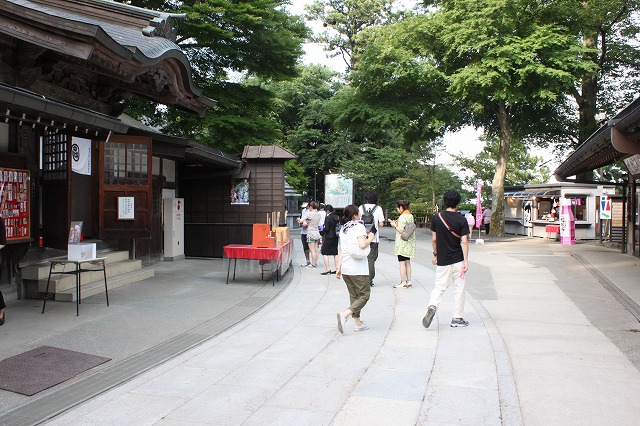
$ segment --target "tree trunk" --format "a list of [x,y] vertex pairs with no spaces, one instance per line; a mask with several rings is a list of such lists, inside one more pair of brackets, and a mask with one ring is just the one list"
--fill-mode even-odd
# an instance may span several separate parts
[[490,237],[505,237],[504,224],[504,184],[509,156],[510,144],[510,126],[509,115],[505,101],[499,101],[498,110],[498,118],[501,131],[500,134],[500,144],[495,173],[492,182],[492,211],[490,227]]
[[[583,76],[581,82],[581,96],[577,101],[579,113],[578,146],[582,144],[587,138],[597,130],[599,124],[596,122],[598,83],[598,76],[595,72],[592,74]],[[584,35],[583,40],[584,46],[591,49],[597,49],[597,35],[594,33]],[[576,176],[577,181],[593,181],[593,172],[589,171]],[[590,59],[596,63],[599,61],[595,52]]]

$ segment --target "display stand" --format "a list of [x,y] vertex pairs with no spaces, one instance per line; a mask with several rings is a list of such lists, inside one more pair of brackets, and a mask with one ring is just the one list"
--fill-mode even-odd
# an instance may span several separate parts
[[[109,306],[108,292],[106,272],[105,262],[106,258],[96,258],[89,260],[72,260],[64,259],[51,261],[50,269],[43,303],[42,314],[44,313],[47,299],[49,298],[49,287],[52,273],[55,274],[68,274],[75,275],[76,287],[76,313],[79,317],[79,305],[81,302],[81,273],[84,272],[103,271],[106,300],[107,306]],[[90,269],[83,269],[81,265],[86,263],[88,263],[101,267]],[[63,272],[54,272],[53,270],[56,265],[63,265]],[[74,270],[66,271],[64,269],[69,264],[74,265]]]

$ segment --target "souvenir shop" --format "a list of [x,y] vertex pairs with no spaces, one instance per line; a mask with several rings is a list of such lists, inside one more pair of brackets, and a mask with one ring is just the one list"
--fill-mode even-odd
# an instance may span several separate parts
[[576,224],[576,239],[581,240],[599,239],[601,235],[601,226],[600,213],[601,199],[615,193],[615,187],[607,185],[568,183],[564,183],[537,185],[527,185],[515,187],[506,187],[504,196],[505,208],[505,233],[510,234],[538,237],[549,237],[549,229],[556,229],[548,225],[560,225],[560,206],[563,198],[570,200],[572,213]]

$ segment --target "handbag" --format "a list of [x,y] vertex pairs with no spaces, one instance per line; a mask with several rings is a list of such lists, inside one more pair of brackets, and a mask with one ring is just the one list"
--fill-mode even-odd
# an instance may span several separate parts
[[344,251],[351,257],[355,259],[362,259],[367,258],[370,252],[370,246],[368,246],[363,249],[359,246],[357,238],[355,239],[348,239],[347,241],[343,241],[344,245]]
[[406,224],[406,225],[400,236],[401,236],[402,240],[407,241],[411,238],[410,237],[414,234],[416,228],[416,224],[414,222],[410,222]]

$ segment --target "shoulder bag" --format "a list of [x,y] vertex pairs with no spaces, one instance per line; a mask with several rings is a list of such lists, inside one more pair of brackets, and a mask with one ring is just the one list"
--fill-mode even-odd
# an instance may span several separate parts
[[414,234],[416,227],[416,226],[415,222],[410,222],[406,224],[406,225],[400,236],[401,236],[402,240],[407,241],[411,238],[410,237]]
[[450,233],[459,238],[461,238],[461,236],[459,234],[452,230],[448,223],[446,222],[441,213],[438,214],[440,219]]

